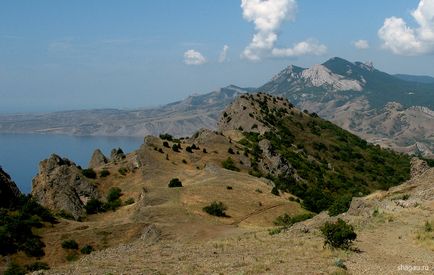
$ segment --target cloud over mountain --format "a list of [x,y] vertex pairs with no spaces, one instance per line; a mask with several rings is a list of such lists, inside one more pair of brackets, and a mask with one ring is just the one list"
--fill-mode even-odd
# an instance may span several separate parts
[[419,55],[434,53],[434,0],[421,0],[419,3],[418,8],[411,13],[412,16],[418,25],[418,28],[413,28],[407,25],[406,21],[403,19],[395,16],[386,18],[383,25],[378,32],[378,35],[383,42],[383,47],[399,55],[410,55],[408,56]]

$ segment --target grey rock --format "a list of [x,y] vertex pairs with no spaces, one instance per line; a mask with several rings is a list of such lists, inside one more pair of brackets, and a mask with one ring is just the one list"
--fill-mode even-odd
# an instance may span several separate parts
[[35,200],[45,207],[55,212],[63,211],[72,215],[76,220],[85,214],[85,205],[89,199],[98,197],[98,193],[96,187],[87,179],[83,176],[81,170],[71,161],[53,154],[47,159],[40,162],[39,167],[39,171],[32,181],[32,195]]
[[88,165],[89,168],[94,168],[99,167],[107,163],[108,161],[107,159],[101,151],[100,149],[96,149],[93,153]]

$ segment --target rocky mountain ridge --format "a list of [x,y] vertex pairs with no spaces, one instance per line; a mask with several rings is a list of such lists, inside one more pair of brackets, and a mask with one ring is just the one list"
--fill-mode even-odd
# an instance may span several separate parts
[[21,193],[15,183],[7,173],[3,170],[1,166],[0,167],[0,208],[8,208],[14,206],[18,200],[21,195]]

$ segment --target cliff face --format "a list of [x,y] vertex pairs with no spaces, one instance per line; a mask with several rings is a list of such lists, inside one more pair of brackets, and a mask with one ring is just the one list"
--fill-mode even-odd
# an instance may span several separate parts
[[16,185],[14,181],[12,181],[9,175],[0,167],[0,208],[8,208],[14,205],[18,199],[21,194],[21,193]]
[[39,167],[39,172],[32,182],[32,195],[35,200],[45,207],[57,212],[63,211],[71,215],[77,219],[85,214],[84,206],[90,198],[95,198],[99,196],[96,188],[89,179],[85,178],[82,174],[81,169],[77,167],[74,163],[66,159],[53,154],[47,159],[40,162]]

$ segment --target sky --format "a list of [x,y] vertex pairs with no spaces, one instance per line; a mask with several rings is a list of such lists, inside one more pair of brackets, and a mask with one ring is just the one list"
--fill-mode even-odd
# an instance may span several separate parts
[[162,105],[199,93],[206,93],[231,84],[243,87],[257,87],[268,81],[271,77],[290,64],[306,67],[323,62],[336,55],[351,61],[372,61],[375,67],[386,72],[434,76],[434,0],[369,0],[359,1],[337,0],[321,1],[313,0],[75,0],[0,0],[0,113],[41,112],[96,108],[138,108]]

